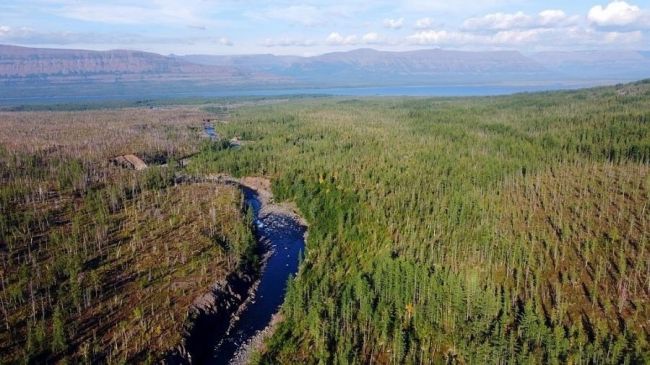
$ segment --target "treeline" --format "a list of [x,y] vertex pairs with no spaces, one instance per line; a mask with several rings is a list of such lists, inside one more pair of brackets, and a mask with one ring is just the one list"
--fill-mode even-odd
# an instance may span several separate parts
[[310,223],[308,246],[301,272],[291,284],[283,310],[286,318],[270,341],[263,363],[428,363],[451,362],[480,363],[518,362],[547,363],[642,363],[650,361],[649,329],[650,257],[648,252],[650,132],[650,85],[634,85],[635,93],[622,94],[615,88],[486,98],[413,100],[391,99],[306,101],[238,110],[230,123],[217,126],[222,137],[240,136],[248,142],[239,150],[206,147],[190,167],[196,171],[228,172],[239,176],[260,175],[271,177],[276,198],[295,201]]

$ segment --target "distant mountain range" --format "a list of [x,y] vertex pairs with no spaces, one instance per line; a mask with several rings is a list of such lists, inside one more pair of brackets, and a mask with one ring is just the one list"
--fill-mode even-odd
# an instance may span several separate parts
[[[0,45],[0,85],[11,85],[13,89],[0,90],[0,97],[47,95],[55,85],[80,85],[84,92],[90,92],[93,84],[102,90],[115,89],[112,85],[119,85],[120,90],[149,90],[151,82],[168,90],[178,90],[181,83],[183,92],[190,93],[198,87],[252,88],[382,86],[409,85],[559,85],[612,83],[650,78],[650,52],[636,51],[594,51],[522,53],[515,51],[503,51],[475,52],[434,49],[400,52],[392,52],[364,49],[331,53],[312,57],[261,55],[214,56],[209,55],[165,56],[153,53],[126,50],[100,51],[31,48]],[[75,87],[70,86],[68,92],[75,94]]]
[[177,80],[208,80],[228,83],[255,82],[260,82],[275,78],[272,76],[227,66],[204,65],[190,62],[180,59],[147,52],[121,50],[97,51],[58,49],[45,49],[0,45],[0,80],[11,80],[16,81],[30,79],[36,79],[55,82],[80,80],[110,82],[116,81]]
[[330,85],[360,84],[377,85],[385,84],[461,82],[470,77],[472,82],[492,80],[496,81],[505,78],[527,79],[549,73],[543,66],[515,51],[477,52],[450,51],[438,49],[401,52],[388,52],[369,49],[360,49],[352,51],[332,53],[311,57],[260,55],[228,56],[187,56],[178,58],[197,64],[236,68],[249,71],[258,70],[300,82]]

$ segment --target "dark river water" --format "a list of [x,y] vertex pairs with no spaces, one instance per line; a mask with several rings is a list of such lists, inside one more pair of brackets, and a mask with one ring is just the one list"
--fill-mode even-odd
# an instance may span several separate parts
[[253,210],[255,222],[254,232],[259,243],[265,246],[270,255],[261,275],[260,282],[253,299],[239,316],[238,320],[225,338],[215,345],[211,358],[205,362],[209,364],[228,364],[242,347],[260,331],[267,327],[272,317],[279,309],[284,300],[288,279],[298,271],[300,252],[304,250],[305,243],[304,238],[306,229],[293,219],[282,215],[270,214],[260,219],[259,215],[262,205],[256,193],[250,189],[244,188],[245,200]]
[[204,132],[212,141],[220,139],[213,125],[209,124],[205,124],[204,127]]

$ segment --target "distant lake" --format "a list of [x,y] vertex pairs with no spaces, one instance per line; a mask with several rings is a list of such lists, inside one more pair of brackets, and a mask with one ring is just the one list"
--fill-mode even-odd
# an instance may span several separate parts
[[[574,85],[560,84],[517,86],[464,85],[454,86],[386,86],[364,87],[305,88],[249,88],[217,87],[201,86],[194,88],[184,85],[178,88],[148,88],[135,85],[128,85],[114,86],[108,84],[100,86],[103,90],[87,90],[76,95],[74,90],[67,92],[63,89],[37,90],[33,93],[14,97],[10,92],[0,93],[0,105],[35,104],[54,104],[84,102],[101,102],[122,100],[127,101],[165,99],[237,97],[269,97],[310,95],[352,96],[356,97],[385,96],[450,97],[504,95],[526,92],[534,92],[554,90],[572,89],[595,85]],[[46,95],[50,90],[57,95]]]

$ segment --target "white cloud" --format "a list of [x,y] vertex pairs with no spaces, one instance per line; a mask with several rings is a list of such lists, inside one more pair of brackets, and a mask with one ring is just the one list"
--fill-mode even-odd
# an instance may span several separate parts
[[562,49],[573,50],[583,48],[603,47],[613,49],[618,49],[623,45],[627,47],[637,47],[644,43],[644,35],[642,31],[620,32],[606,32],[578,26],[563,28],[541,28],[504,30],[493,33],[480,33],[460,31],[435,30],[419,31],[407,37],[406,42],[413,45],[447,47],[470,49]]
[[446,46],[459,47],[463,48],[464,46],[483,48],[488,48],[499,45],[506,45],[511,46],[517,44],[521,44],[527,41],[531,41],[537,36],[538,30],[515,30],[499,31],[493,34],[481,34],[472,32],[440,30],[428,30],[417,32],[407,37],[407,41],[412,44],[418,45],[437,46],[443,47]]
[[383,23],[384,27],[391,29],[399,29],[403,28],[404,18],[400,18],[398,19],[384,19]]
[[549,9],[543,11],[538,14],[539,20],[539,25],[552,25],[559,24],[566,20],[567,16],[564,11],[560,10]]
[[310,27],[316,26],[324,24],[326,20],[321,11],[316,7],[308,5],[295,5],[293,6],[278,8],[272,8],[262,13],[261,16],[265,18],[286,21],[292,24]]
[[230,0],[223,1],[207,0],[152,0],[148,1],[130,0],[113,0],[109,1],[93,0],[31,0],[30,3],[34,3],[38,13],[46,13],[60,17],[88,22],[130,26],[147,25],[170,26],[178,25],[201,30],[220,27],[227,25],[233,25],[235,21],[218,16],[222,12],[231,11],[238,6]]
[[472,33],[441,30],[428,30],[424,31],[421,31],[407,37],[407,42],[418,45],[435,45],[439,46],[446,45],[463,45],[477,42],[482,36],[471,34]]
[[361,39],[363,43],[370,44],[376,44],[381,42],[381,38],[378,34],[374,32],[370,32],[370,33],[365,34]]
[[605,43],[618,45],[623,44],[635,44],[643,42],[643,35],[641,31],[632,31],[630,32],[608,32],[604,35],[603,39]]
[[366,45],[370,45],[389,44],[389,42],[386,38],[375,32],[369,32],[360,37],[355,34],[344,36],[337,32],[333,32],[326,38],[325,42],[327,45],[334,46],[345,46]]
[[531,26],[533,23],[533,18],[520,11],[512,14],[504,13],[498,13],[488,14],[482,17],[469,18],[463,22],[462,27],[463,29],[472,30],[500,30],[518,28],[523,28]]
[[[318,27],[326,25],[331,25],[351,19],[356,15],[365,10],[369,6],[361,1],[352,0],[345,3],[318,1],[303,2],[303,4],[292,4],[288,1],[286,2],[260,1],[258,6],[247,6],[248,10],[244,11],[244,16],[254,21],[259,22],[272,21],[276,20],[286,24],[308,27]],[[211,0],[215,2],[232,2],[246,6],[247,1],[235,0]],[[206,2],[210,2],[210,0],[200,0]]]
[[0,26],[0,40],[7,41],[14,41],[18,40],[27,39],[37,34],[33,29],[25,27],[15,28],[8,26]]
[[598,5],[591,8],[587,17],[590,22],[599,26],[624,26],[631,25],[642,19],[644,17],[644,13],[638,6],[629,4],[624,1],[615,1],[610,3],[605,7]]
[[218,43],[223,46],[233,46],[234,44],[229,38],[225,37],[222,37],[218,39]]
[[337,32],[333,32],[327,37],[325,42],[329,45],[354,45],[358,43],[358,39],[356,35],[352,35],[344,36]]
[[307,39],[292,39],[288,38],[276,39],[267,38],[262,44],[263,46],[268,47],[309,47],[314,46],[318,44],[316,41]]
[[577,24],[581,18],[577,16],[568,16],[563,10],[549,9],[542,11],[535,16],[528,15],[522,12],[510,13],[496,13],[490,14],[480,17],[470,18],[464,21],[462,25],[462,30],[477,31],[495,31],[521,29],[564,27]]
[[[419,45],[464,49],[615,49],[618,45],[632,49],[646,49],[650,41],[650,10],[648,0],[594,0],[581,14],[567,12],[568,7],[550,7],[538,13],[513,10],[513,5],[527,3],[527,0],[480,0],[470,3],[457,3],[441,0],[407,0],[396,2],[385,0],[350,0],[344,4],[317,0],[305,2],[285,1],[262,1],[254,7],[248,7],[240,0],[152,0],[148,1],[112,0],[109,5],[102,0],[32,0],[41,7],[37,13],[48,13],[62,23],[34,29],[20,27],[24,24],[36,24],[26,15],[30,11],[17,0],[7,0],[18,4],[12,7],[21,11],[16,15],[9,15],[11,22],[0,22],[0,43],[7,43],[39,46],[66,45],[112,48],[143,48],[156,51],[170,49],[177,53],[185,53],[190,48],[239,53],[264,51],[264,47],[296,47],[288,52],[305,51],[320,53],[337,47],[375,45],[388,49],[412,49]],[[70,19],[94,23],[105,23],[109,25],[81,23]],[[2,3],[1,10],[13,9]],[[468,19],[467,14],[479,15]]]
[[185,3],[166,1],[161,2],[155,2],[156,6],[126,5],[112,4],[114,5],[86,3],[70,3],[63,7],[57,11],[58,15],[73,19],[92,22],[96,22],[112,24],[153,24],[157,23],[180,24],[199,26],[203,21],[198,14],[200,13],[190,0]]
[[153,50],[150,46],[161,47],[168,45],[177,45],[190,46],[202,44],[206,47],[212,46],[216,43],[224,44],[224,40],[211,37],[153,37],[135,33],[124,33],[116,32],[111,34],[95,32],[80,32],[44,31],[23,27],[14,28],[7,26],[0,26],[0,42],[29,46],[49,47],[56,46],[76,47],[86,49],[94,49],[101,50],[118,48],[137,49],[146,49]]
[[408,11],[416,13],[429,12],[437,12],[452,13],[457,15],[469,12],[472,13],[478,13],[486,10],[516,2],[512,0],[484,0],[462,1],[436,0],[403,0],[399,1],[394,1],[389,3],[395,4],[399,4],[399,8],[404,11]]
[[425,17],[427,18],[422,18],[417,20],[415,24],[415,28],[418,29],[428,29],[432,27],[433,25],[433,21],[431,18]]
[[541,36],[549,32],[544,29],[528,29],[526,30],[511,30],[501,31],[492,36],[489,40],[491,44],[506,45],[520,45],[533,44],[539,41]]

